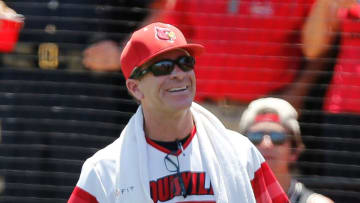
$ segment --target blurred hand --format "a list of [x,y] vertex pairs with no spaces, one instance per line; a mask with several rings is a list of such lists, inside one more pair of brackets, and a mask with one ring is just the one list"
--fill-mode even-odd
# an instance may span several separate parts
[[357,3],[357,0],[338,0],[334,1],[330,1],[338,7],[343,8],[348,8]]
[[0,16],[3,17],[6,15],[15,15],[16,13],[13,9],[9,8],[4,2],[0,0]]
[[118,46],[114,41],[109,40],[105,40],[100,42],[99,42],[92,45],[86,49],[83,53],[83,63],[85,67],[95,71],[116,71],[120,70],[120,58],[121,52]]
[[331,10],[332,12],[337,14],[338,10],[341,9],[347,9],[353,6],[353,5],[357,4],[357,0],[335,0],[331,1],[327,1],[331,3],[329,4],[330,8],[330,12]]
[[22,22],[24,19],[24,17],[23,16],[19,14],[15,11],[7,6],[4,2],[0,0],[0,19],[3,18],[11,20],[14,20]]
[[334,5],[335,9],[338,8],[338,13],[337,13],[339,17],[343,17],[348,16],[354,18],[360,18],[360,2],[359,4],[357,0],[339,0],[339,3],[338,1],[336,6],[336,4]]

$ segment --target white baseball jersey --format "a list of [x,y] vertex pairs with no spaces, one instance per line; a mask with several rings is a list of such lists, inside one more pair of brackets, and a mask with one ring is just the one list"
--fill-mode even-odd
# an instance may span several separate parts
[[[153,199],[154,203],[159,202],[170,203],[187,202],[216,203],[210,178],[208,175],[207,170],[201,156],[197,136],[195,136],[195,129],[184,144],[175,154],[170,152],[169,150],[157,144],[149,139],[147,139],[148,156],[151,161],[149,163],[149,173],[151,194],[151,198]],[[187,193],[186,198],[181,194],[181,185],[180,187],[176,169],[177,165]],[[173,161],[173,164],[165,158],[166,156]]]

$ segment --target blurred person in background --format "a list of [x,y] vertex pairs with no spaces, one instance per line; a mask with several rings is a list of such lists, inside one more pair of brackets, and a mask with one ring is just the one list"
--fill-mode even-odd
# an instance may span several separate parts
[[166,23],[174,24],[183,30],[186,37],[191,41],[201,43],[208,47],[207,52],[197,60],[198,67],[195,71],[198,78],[196,101],[200,102],[218,116],[231,129],[237,129],[239,117],[238,116],[251,100],[268,95],[281,95],[288,98],[299,110],[302,106],[304,97],[308,92],[310,85],[306,85],[314,82],[316,77],[307,70],[318,66],[306,66],[301,50],[301,29],[312,4],[313,0],[273,0],[269,1],[249,0],[216,0],[212,1],[190,0],[159,0],[156,15],[153,19]]
[[299,123],[298,122],[298,114],[291,104],[282,99],[269,97],[267,98],[262,98],[252,101],[241,117],[239,125],[241,133],[247,136],[252,143],[257,147],[262,154],[277,178],[282,187],[286,191],[289,198],[292,203],[333,203],[333,201],[326,197],[308,189],[294,177],[295,168],[295,164],[300,154],[304,149],[304,145],[302,141]]
[[[121,43],[127,42],[126,38],[119,41],[109,39],[105,39],[91,44],[85,49],[83,53],[83,57],[82,61],[85,67],[91,70],[96,71],[120,71],[120,60],[119,60],[121,53],[121,48],[125,45]],[[155,21],[160,12],[159,9],[161,9],[167,0],[138,0],[132,3],[138,2],[138,6],[142,4],[142,7],[148,8],[148,13],[146,17],[139,23],[138,27],[141,27]]]
[[323,109],[324,113],[322,140],[322,149],[326,149],[322,171],[322,175],[357,178],[360,178],[359,164],[360,160],[357,156],[353,156],[353,153],[360,153],[358,143],[360,130],[358,128],[360,125],[360,39],[360,3],[356,0],[338,0],[334,1],[322,0],[317,0],[315,3],[305,24],[303,32],[304,54],[311,60],[321,59],[332,60],[329,56],[329,52],[335,47],[338,51],[338,53],[333,70],[332,79],[325,95]]
[[102,60],[102,65],[106,68],[113,66],[113,61],[119,57],[114,50],[129,34],[139,26],[148,13],[148,8],[151,4],[153,0],[128,0],[124,1],[116,0],[81,0],[77,1],[65,0],[51,0],[43,1],[36,5],[32,2],[27,0],[15,0],[8,3],[17,11],[25,16],[27,22],[19,37],[19,43],[13,53],[3,56],[4,65],[9,67],[30,68],[38,68],[48,70],[63,69],[65,70],[86,71],[86,67],[95,60],[97,63],[97,58],[93,56],[92,51],[86,51],[89,47],[100,46],[102,50],[97,53],[103,53],[108,56],[107,60]]

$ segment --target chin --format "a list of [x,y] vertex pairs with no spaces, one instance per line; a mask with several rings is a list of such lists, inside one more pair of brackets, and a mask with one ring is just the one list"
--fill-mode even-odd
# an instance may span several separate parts
[[188,109],[191,107],[192,103],[193,100],[190,99],[186,100],[182,100],[182,101],[180,100],[174,101],[168,104],[171,106],[175,109],[179,110],[183,110]]
[[187,109],[191,107],[192,101],[190,102],[183,102],[175,104],[174,105],[175,108],[180,109]]

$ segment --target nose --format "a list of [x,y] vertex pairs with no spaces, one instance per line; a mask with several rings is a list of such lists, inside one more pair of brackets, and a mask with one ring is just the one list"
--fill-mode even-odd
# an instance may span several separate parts
[[175,67],[171,74],[171,77],[174,78],[183,79],[185,77],[186,73],[187,72],[185,72],[181,69],[180,68],[178,65],[175,65]]
[[273,144],[270,136],[268,135],[264,135],[262,140],[260,144],[259,145],[260,147],[265,148],[270,148],[274,147],[274,144]]

